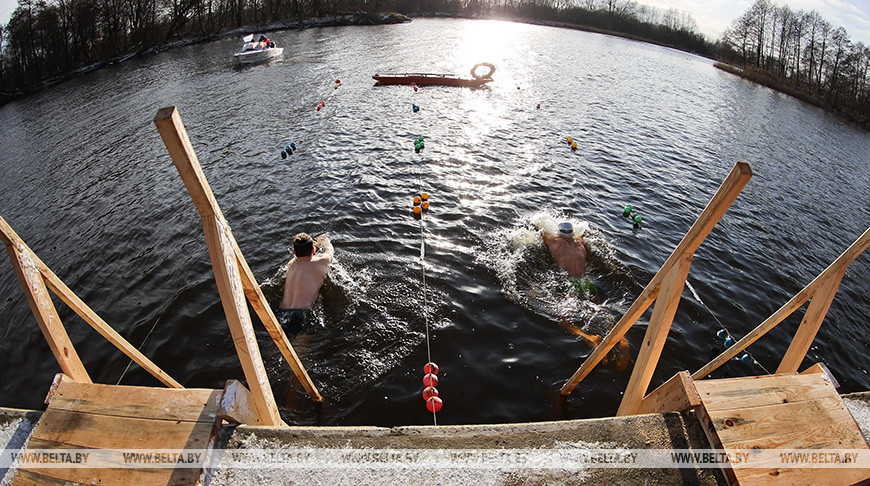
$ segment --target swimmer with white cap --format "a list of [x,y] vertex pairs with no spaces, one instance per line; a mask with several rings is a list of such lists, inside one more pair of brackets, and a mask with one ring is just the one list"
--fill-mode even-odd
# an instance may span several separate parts
[[[568,272],[571,285],[579,292],[591,296],[593,301],[600,304],[600,298],[597,287],[590,281],[582,278],[586,269],[587,251],[581,236],[574,236],[574,228],[570,222],[563,222],[558,225],[559,236],[555,236],[544,232],[542,237],[551,254],[558,265]],[[628,366],[630,358],[630,347],[624,336],[607,355],[604,362],[612,365],[619,370],[623,370]],[[567,319],[563,318],[560,323],[562,328],[582,338],[594,347],[598,346],[603,338],[599,335],[586,333]]]
[[574,230],[573,225],[569,222],[563,222],[558,225],[559,235],[557,236],[544,232],[542,235],[543,240],[557,264],[562,268],[566,270],[571,278],[579,278],[583,276],[585,272],[587,263],[587,251],[584,244],[582,236],[574,236]]

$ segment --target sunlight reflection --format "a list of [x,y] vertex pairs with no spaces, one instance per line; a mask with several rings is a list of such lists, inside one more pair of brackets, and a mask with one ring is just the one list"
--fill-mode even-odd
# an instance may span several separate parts
[[516,23],[503,21],[489,20],[485,21],[465,22],[460,35],[460,41],[457,47],[456,57],[460,65],[468,65],[469,69],[478,62],[496,62],[508,59],[515,54],[515,43],[518,32],[524,27]]

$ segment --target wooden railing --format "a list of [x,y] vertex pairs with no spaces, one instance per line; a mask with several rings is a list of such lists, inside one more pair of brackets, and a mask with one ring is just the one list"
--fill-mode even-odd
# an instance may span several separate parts
[[569,394],[579,382],[583,380],[619,341],[655,300],[656,303],[630,379],[618,411],[616,415],[627,415],[637,413],[656,367],[673,320],[695,251],[721,218],[748,182],[752,175],[749,165],[738,161],[707,206],[673,252],[626,313],[560,390],[563,395]]
[[810,299],[810,304],[778,368],[775,373],[796,372],[816,335],[827,312],[848,266],[864,251],[870,246],[870,227],[855,242],[809,284],[767,319],[713,360],[692,375],[692,379],[701,379],[741,352],[780,323]]
[[253,398],[264,425],[278,425],[282,424],[256,339],[246,301],[249,301],[275,343],[313,401],[320,402],[322,398],[301,363],[284,332],[270,308],[225,219],[203,173],[176,107],[159,109],[153,121],[201,217],[210,256],[222,303],[240,362]]
[[[752,176],[749,165],[739,162],[733,169],[697,220],[677,247],[626,313],[561,389],[562,394],[568,395],[580,381],[584,379],[625,334],[655,300],[656,303],[617,415],[630,415],[658,409],[661,403],[680,399],[670,391],[683,389],[679,384],[690,380],[687,372],[677,376],[650,395],[646,395],[649,383],[657,365],[678,305],[694,253]],[[701,379],[741,352],[812,298],[801,323],[781,361],[776,373],[796,372],[804,358],[822,323],[849,264],[870,246],[870,228],[822,273],[769,318],[697,372],[691,375],[691,379]]]
[[21,239],[1,216],[0,218],[0,239],[5,243],[15,272],[23,289],[26,298],[52,352],[64,373],[76,381],[87,383],[92,382],[67,333],[48,292],[49,288],[54,293],[86,322],[116,347],[149,373],[167,386],[177,388],[184,388],[121,336],[89,307],[52,272]]

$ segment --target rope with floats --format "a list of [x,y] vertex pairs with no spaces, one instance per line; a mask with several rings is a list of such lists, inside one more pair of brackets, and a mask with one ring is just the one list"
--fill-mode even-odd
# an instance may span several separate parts
[[[721,328],[717,333],[717,337],[723,340],[726,348],[730,348],[736,341],[724,325],[707,305],[702,300],[687,278],[686,284],[694,297],[714,318]],[[749,353],[744,350],[743,355],[738,360],[744,364],[754,363],[763,369],[767,374],[771,374],[766,368]]]
[[444,406],[436,387],[438,383],[438,365],[433,362],[431,356],[431,348],[428,318],[428,310],[425,257],[425,230],[422,218],[422,212],[429,210],[428,193],[423,192],[420,196],[414,198],[413,214],[420,222],[420,236],[421,240],[420,251],[420,260],[421,264],[423,305],[422,310],[424,318],[427,356],[427,362],[424,366],[423,384],[425,388],[422,393],[427,409],[432,412],[433,424],[437,426],[437,412]]

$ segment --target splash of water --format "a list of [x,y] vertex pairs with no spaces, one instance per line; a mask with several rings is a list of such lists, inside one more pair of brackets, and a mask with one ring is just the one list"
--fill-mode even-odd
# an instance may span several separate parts
[[568,279],[567,274],[555,264],[541,237],[542,232],[558,234],[557,227],[560,222],[567,221],[572,222],[575,237],[582,237],[589,255],[587,278],[600,288],[613,290],[608,284],[611,274],[624,272],[615,256],[616,250],[607,240],[600,230],[588,222],[575,219],[551,209],[546,209],[528,215],[524,215],[512,226],[495,231],[478,254],[478,259],[495,272],[508,299],[558,322],[569,322],[584,328],[606,331],[613,324],[611,302],[620,300],[623,295],[604,295],[600,304],[590,300],[588,294],[578,292]]

